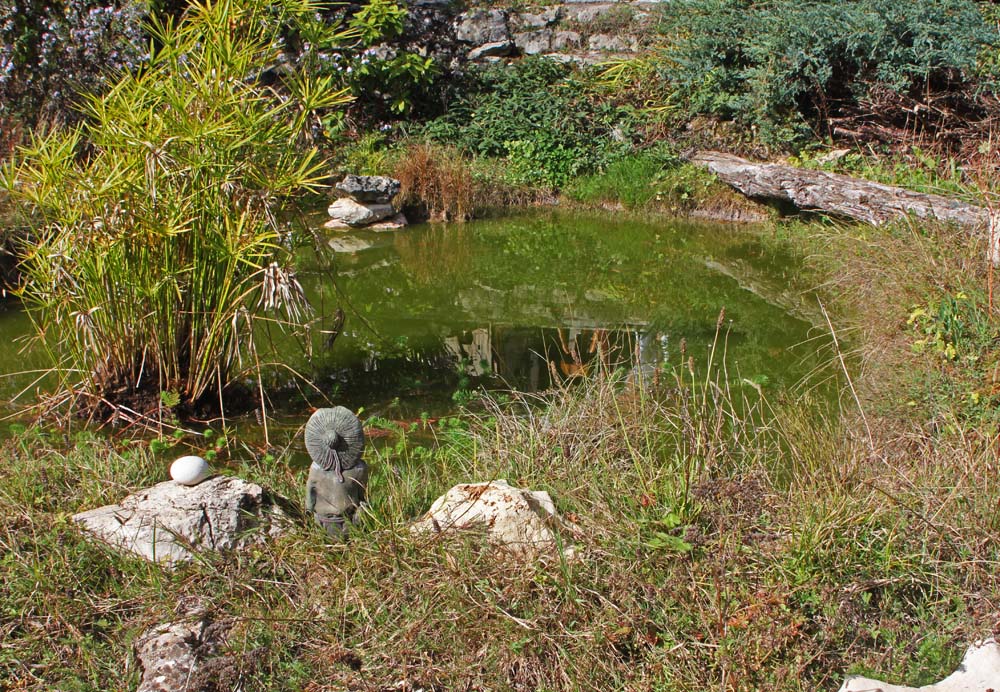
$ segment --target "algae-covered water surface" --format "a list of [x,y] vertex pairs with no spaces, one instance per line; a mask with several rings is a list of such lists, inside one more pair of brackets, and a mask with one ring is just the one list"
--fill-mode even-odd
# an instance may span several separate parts
[[[799,269],[798,261],[758,241],[757,236],[730,226],[627,219],[608,215],[549,211],[510,218],[449,225],[423,225],[390,232],[320,231],[320,239],[330,252],[303,252],[299,277],[318,316],[308,356],[290,335],[274,329],[266,337],[276,341],[279,365],[271,370],[266,384],[279,419],[302,420],[307,407],[340,403],[398,420],[449,413],[475,388],[537,390],[588,371],[601,361],[642,373],[692,360],[700,369],[718,332],[729,380],[746,386],[785,387],[797,384],[826,359],[818,345],[827,342],[811,324],[809,299],[787,288]],[[28,371],[44,364],[39,354],[23,353],[15,340],[31,332],[26,315],[10,308],[0,314],[0,371],[8,375],[0,383],[0,397],[8,399],[35,379]],[[324,219],[316,216],[308,222],[319,229]],[[295,384],[298,375],[309,385]]]

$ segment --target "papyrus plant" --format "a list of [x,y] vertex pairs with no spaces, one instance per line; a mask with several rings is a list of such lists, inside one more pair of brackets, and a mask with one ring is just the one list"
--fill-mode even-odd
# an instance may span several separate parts
[[51,353],[70,397],[114,407],[171,391],[183,407],[215,394],[258,362],[252,340],[255,320],[265,317],[299,323],[307,313],[276,218],[293,195],[318,188],[325,165],[315,149],[303,145],[315,112],[345,104],[347,93],[331,86],[333,80],[298,74],[283,52],[282,38],[297,21],[313,21],[317,11],[310,0],[195,2],[179,22],[166,21],[149,27],[154,39],[149,63],[140,70],[123,74],[105,95],[84,100],[85,120],[80,126],[33,139],[4,169],[2,185],[34,231],[23,255],[21,295],[36,326],[40,344]]

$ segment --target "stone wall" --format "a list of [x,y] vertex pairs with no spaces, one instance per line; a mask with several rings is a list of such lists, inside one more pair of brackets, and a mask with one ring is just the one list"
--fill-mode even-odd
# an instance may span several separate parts
[[576,1],[523,9],[506,9],[483,7],[464,9],[444,0],[415,0],[409,4],[410,15],[402,47],[426,55],[433,55],[445,69],[458,69],[463,62],[492,62],[524,56],[541,55],[558,60],[587,64],[636,53],[645,46],[662,3],[645,1],[600,2]]

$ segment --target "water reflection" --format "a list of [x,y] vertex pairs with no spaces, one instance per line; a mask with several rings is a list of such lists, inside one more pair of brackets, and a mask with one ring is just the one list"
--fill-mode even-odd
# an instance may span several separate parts
[[[680,364],[682,342],[686,343],[685,356],[703,364],[721,322],[729,376],[792,386],[826,360],[822,339],[810,341],[811,324],[801,295],[787,290],[788,280],[798,270],[796,258],[779,254],[730,227],[664,222],[653,223],[557,212],[461,225],[416,227],[387,233],[358,231],[328,235],[329,255],[303,254],[300,278],[319,318],[310,348],[304,350],[292,335],[275,330],[266,337],[275,344],[279,363],[266,377],[273,407],[296,421],[307,407],[338,403],[400,418],[453,411],[455,390],[481,385],[535,391],[587,372],[599,361],[648,373],[662,363]],[[30,331],[23,313],[0,313],[0,374],[26,369],[12,338]],[[0,395],[11,396],[25,382],[10,377],[0,387]],[[310,386],[294,385],[290,369],[307,376]],[[340,335],[330,344],[326,337],[335,330]]]

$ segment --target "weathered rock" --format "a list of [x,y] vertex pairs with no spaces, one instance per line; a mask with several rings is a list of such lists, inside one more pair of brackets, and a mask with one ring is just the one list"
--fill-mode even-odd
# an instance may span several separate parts
[[385,176],[369,176],[347,175],[344,179],[336,184],[335,188],[341,196],[348,197],[360,203],[390,204],[392,200],[399,192],[401,188],[401,181]]
[[411,526],[411,530],[420,533],[440,533],[455,530],[480,530],[485,532],[489,541],[512,551],[528,555],[535,555],[554,552],[557,548],[557,541],[553,530],[560,524],[554,505],[548,493],[517,488],[509,485],[505,479],[486,482],[457,485],[435,501],[427,513]]
[[581,44],[581,35],[573,31],[558,31],[553,34],[551,41],[551,49],[557,51],[578,48]]
[[554,26],[562,17],[563,11],[562,7],[555,6],[536,14],[528,12],[524,12],[510,15],[509,22],[515,29],[522,31],[532,29],[537,29]]
[[468,59],[473,61],[485,58],[494,58],[510,56],[514,53],[516,48],[512,40],[505,40],[483,44],[469,51],[468,55]]
[[518,33],[514,35],[514,44],[520,52],[526,55],[536,55],[546,53],[551,49],[552,37],[552,31],[548,29],[542,29],[542,30]]
[[632,52],[636,50],[637,44],[634,38],[629,37],[605,34],[597,34],[589,37],[588,42],[588,46],[590,50],[606,52]]
[[983,692],[1000,688],[1000,646],[992,637],[982,642],[975,643],[968,648],[962,662],[954,673],[939,682],[918,688],[894,685],[859,676],[848,678],[840,688],[840,692]]
[[401,212],[395,215],[372,224],[366,227],[367,230],[383,231],[388,230],[394,230],[408,226],[409,222],[405,215]]
[[396,214],[396,211],[392,205],[372,203],[372,204],[361,203],[349,198],[342,198],[333,202],[328,209],[328,213],[334,221],[338,221],[350,227],[362,227],[376,222]]
[[580,24],[588,24],[606,15],[620,10],[620,6],[616,4],[605,4],[582,3],[564,8],[564,17],[568,20],[576,22]]
[[477,9],[459,15],[455,24],[455,36],[457,40],[468,44],[479,45],[500,42],[510,42],[510,34],[507,22],[507,15],[504,11],[497,9],[488,10],[482,9]]
[[142,673],[137,692],[175,692],[179,690],[200,690],[204,688],[199,679],[205,676],[198,675],[199,667],[216,653],[222,641],[226,627],[218,623],[211,623],[204,618],[163,624],[152,629],[140,636],[135,645],[136,654]]
[[235,550],[259,544],[283,531],[288,521],[287,515],[275,504],[275,500],[258,485],[230,476],[216,476],[190,488],[169,480],[130,495],[118,503],[76,514],[72,517],[86,532],[118,549],[134,553],[151,561],[171,564],[191,560],[196,552],[206,550]]

